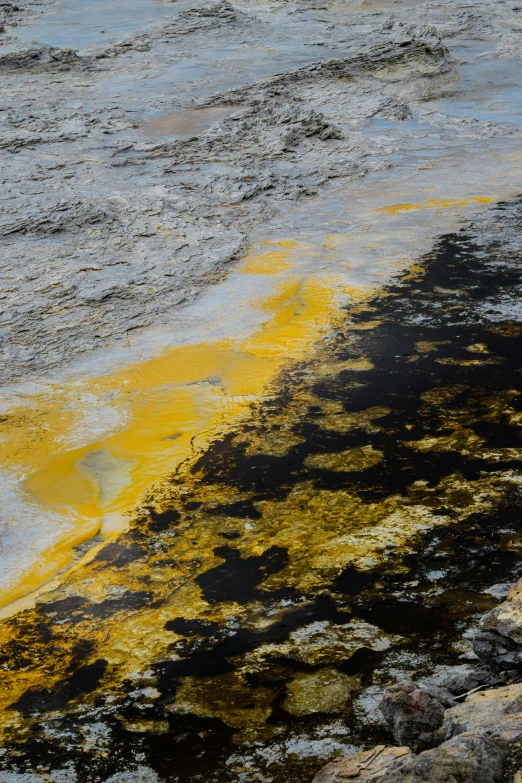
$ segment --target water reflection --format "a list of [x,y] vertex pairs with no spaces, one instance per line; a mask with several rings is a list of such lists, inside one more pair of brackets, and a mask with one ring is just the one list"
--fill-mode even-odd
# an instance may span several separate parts
[[229,105],[227,106],[189,109],[169,114],[150,120],[142,125],[141,131],[147,136],[157,138],[168,136],[183,136],[195,134],[202,132],[221,119],[225,119],[245,108],[241,106]]

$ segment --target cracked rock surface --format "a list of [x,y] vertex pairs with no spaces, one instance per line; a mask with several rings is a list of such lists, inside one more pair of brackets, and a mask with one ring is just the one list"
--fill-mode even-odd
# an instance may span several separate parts
[[[512,122],[493,122],[483,117],[448,115],[443,99],[460,77],[460,59],[452,53],[452,42],[486,36],[488,52],[471,53],[472,57],[516,58],[519,12],[506,2],[445,2],[324,5],[299,1],[259,4],[179,0],[177,4],[146,1],[142,15],[128,11],[132,29],[103,43],[105,30],[89,38],[80,24],[67,41],[57,33],[52,21],[75,3],[28,0],[22,4],[2,3],[0,139],[3,200],[0,229],[3,260],[0,326],[3,383],[29,378],[149,326],[168,323],[173,313],[205,287],[219,280],[247,246],[250,231],[297,202],[321,192],[331,180],[353,180],[394,165],[392,156],[411,145],[411,133],[389,135],[385,124],[415,121],[426,138],[447,128],[455,138],[506,138],[520,133]],[[154,121],[163,116],[183,119],[187,111],[183,133],[154,130]],[[210,121],[194,123],[194,111],[199,109]],[[113,10],[125,24],[125,4]]]

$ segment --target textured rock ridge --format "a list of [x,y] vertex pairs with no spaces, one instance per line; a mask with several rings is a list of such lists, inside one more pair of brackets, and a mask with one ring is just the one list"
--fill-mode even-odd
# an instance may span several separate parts
[[503,670],[518,670],[522,668],[522,582],[518,582],[511,588],[505,601],[484,616],[481,621],[479,630],[474,641],[474,651],[480,658],[493,667]]
[[494,688],[483,689],[511,678],[517,680],[522,676],[522,580],[511,587],[506,600],[483,617],[473,643],[474,652],[487,668],[466,665],[447,669],[444,678],[444,689],[404,680],[387,689],[379,707],[399,747],[376,746],[373,750],[356,753],[332,761],[315,776],[314,783],[335,783],[348,779],[364,783],[371,780],[386,783],[445,783],[449,781],[463,783],[498,783],[513,780],[513,773],[522,760],[522,683],[518,682]]
[[443,724],[445,707],[452,705],[451,696],[448,700],[443,692],[434,693],[425,688],[418,687],[414,682],[406,680],[391,687],[386,691],[380,708],[397,741],[417,751],[426,749],[436,744],[440,739],[438,731]]

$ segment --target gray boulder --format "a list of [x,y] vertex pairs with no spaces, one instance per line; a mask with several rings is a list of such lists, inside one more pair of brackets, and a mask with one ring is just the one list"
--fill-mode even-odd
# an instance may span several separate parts
[[380,709],[397,742],[402,745],[406,745],[417,752],[432,747],[442,740],[439,732],[444,720],[445,707],[437,696],[409,680],[404,680],[387,689],[380,705]]

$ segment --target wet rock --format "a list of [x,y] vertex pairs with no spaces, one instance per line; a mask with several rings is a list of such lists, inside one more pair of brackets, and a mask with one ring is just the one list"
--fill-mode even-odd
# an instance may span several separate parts
[[81,61],[73,49],[53,47],[42,44],[35,44],[32,48],[27,48],[22,45],[14,45],[0,51],[0,71],[26,71],[59,70],[68,69]]
[[223,19],[231,21],[235,20],[237,16],[236,10],[232,4],[226,0],[216,3],[216,4],[201,8],[197,8],[191,9],[184,14],[184,18],[194,18],[198,19],[205,18]]
[[297,674],[295,678],[287,685],[287,696],[283,704],[283,708],[292,715],[301,716],[320,712],[329,713],[335,713],[342,712],[360,686],[360,681],[355,677],[348,676],[330,667],[326,667],[317,672]]
[[[2,783],[78,783],[78,777],[75,770],[67,766],[61,769],[55,769],[41,775],[33,773],[2,772]],[[104,783],[161,783],[161,779],[151,768],[140,765],[132,769],[128,769],[122,770],[106,779],[104,779]]]
[[438,698],[409,680],[404,680],[389,688],[385,693],[380,706],[381,711],[397,742],[408,746],[416,751],[423,750],[433,746],[440,740],[439,730],[443,723],[445,708]]
[[404,775],[408,773],[412,766],[413,755],[409,748],[403,747],[386,747],[382,745],[370,750],[337,759],[324,767],[315,777],[313,783],[335,783],[342,780],[351,779],[365,783],[376,779],[385,781],[402,780]]
[[141,765],[132,770],[124,770],[113,775],[104,782],[106,783],[161,783],[161,780],[155,771],[148,767]]
[[506,601],[493,609],[482,618],[479,629],[473,643],[474,652],[484,661],[495,668],[508,671],[522,669],[522,582],[517,582],[509,591]]
[[143,52],[148,51],[162,42],[193,33],[200,33],[207,29],[214,30],[218,27],[236,24],[240,27],[242,23],[250,19],[247,15],[235,9],[233,5],[227,0],[199,8],[188,9],[163,23],[152,27],[149,31],[127,38],[108,47],[98,50],[94,56],[97,60],[115,57],[132,51]]
[[463,664],[459,666],[454,666],[442,667],[437,676],[430,678],[429,682],[444,688],[447,693],[455,696],[464,694],[480,686],[486,685],[492,681],[493,675],[487,670],[475,665],[467,664]]
[[[406,35],[402,30],[398,33],[394,33],[388,42],[371,47],[349,57],[331,59],[290,70],[248,86],[217,94],[207,101],[206,105],[223,103],[224,99],[234,103],[264,99],[280,95],[280,89],[291,88],[298,83],[304,83],[329,78],[343,78],[361,76],[366,74],[384,78],[390,78],[395,68],[401,68],[401,78],[408,72],[411,79],[407,89],[411,90],[414,81],[429,79],[443,75],[449,83],[457,78],[456,64],[448,49],[436,35],[422,27],[410,26]],[[400,100],[393,105],[401,105],[400,114],[404,114],[404,101]],[[389,105],[391,96],[386,100]]]
[[[407,747],[389,748],[381,746],[362,754],[356,754],[339,759],[325,767],[314,779],[314,783],[336,783],[347,778],[363,782],[369,780],[387,783],[446,783],[453,780],[462,783],[500,783],[503,778],[505,764],[511,753],[517,749],[522,738],[522,685],[517,685],[481,692],[469,697],[464,703],[447,710],[444,716],[439,736],[441,740],[447,738],[438,746],[415,755]],[[392,692],[391,704],[399,706],[389,708],[392,714],[402,714],[402,704],[406,703],[410,714],[414,713],[409,704],[423,705],[428,701],[416,693],[413,683],[400,683]]]
[[335,624],[328,621],[318,621],[302,627],[290,633],[288,640],[280,644],[264,644],[247,656],[247,661],[253,672],[269,666],[272,659],[286,656],[309,665],[320,666],[342,662],[349,659],[359,650],[363,649],[379,651],[387,650],[394,644],[400,641],[402,637],[383,633],[379,628],[353,617],[348,624]]

